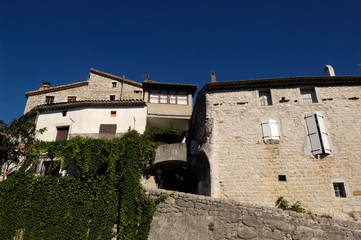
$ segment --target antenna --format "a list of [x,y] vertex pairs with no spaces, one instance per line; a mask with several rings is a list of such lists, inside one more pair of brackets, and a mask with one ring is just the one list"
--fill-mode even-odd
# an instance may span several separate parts
[[145,80],[149,80],[150,74],[148,73],[145,74],[141,76],[146,78],[145,79]]

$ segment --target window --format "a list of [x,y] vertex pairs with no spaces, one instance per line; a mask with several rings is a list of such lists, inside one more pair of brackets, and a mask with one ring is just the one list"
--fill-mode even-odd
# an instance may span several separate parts
[[56,97],[52,96],[46,96],[46,104],[50,104],[54,103],[54,98]]
[[333,183],[334,190],[335,194],[335,196],[340,198],[344,198],[346,197],[345,186],[344,188],[344,183]]
[[188,105],[188,98],[186,93],[184,92],[178,92],[177,99],[177,103],[181,105]]
[[63,110],[62,112],[62,116],[65,117],[67,114],[67,110]]
[[112,82],[112,88],[116,88],[117,86],[117,82]]
[[324,122],[324,117],[319,113],[311,113],[309,114],[305,114],[306,123],[307,123],[308,134],[311,146],[311,153],[314,155],[328,155],[332,153],[329,142],[328,137],[329,134],[327,133]]
[[268,91],[259,91],[259,100],[260,106],[265,106],[272,105],[272,102],[270,90],[266,90]]
[[112,117],[116,117],[116,111],[111,111],[110,117],[111,116]]
[[115,101],[115,95],[110,95],[110,101]]
[[172,104],[176,104],[177,102],[177,96],[175,91],[170,91],[169,96],[169,103]]
[[183,92],[181,91],[177,93],[176,91],[169,91],[163,90],[161,91],[151,91],[149,97],[149,102],[152,103],[156,103],[173,104],[188,105],[188,96],[186,92]]
[[157,91],[151,91],[150,93],[149,102],[152,103],[159,103],[159,92]]
[[68,96],[68,102],[72,102],[76,101],[76,96]]
[[116,132],[117,125],[115,124],[100,124],[99,133],[100,134],[115,134]]
[[300,89],[301,95],[301,103],[317,103],[316,92],[315,94],[315,89]]
[[287,175],[278,175],[278,180],[281,181],[287,181],[286,176]]
[[278,125],[277,121],[272,119],[269,119],[261,122],[263,137],[264,142],[267,143],[278,143],[280,138],[279,135],[278,129]]
[[67,127],[59,127],[57,128],[57,132],[56,141],[64,141],[68,139],[69,127],[70,126],[65,126]]

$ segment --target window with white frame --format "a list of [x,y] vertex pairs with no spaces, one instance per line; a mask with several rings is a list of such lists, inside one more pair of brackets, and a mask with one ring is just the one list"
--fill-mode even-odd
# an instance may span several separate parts
[[261,122],[263,137],[263,139],[265,143],[278,143],[280,138],[279,136],[278,125],[277,121],[272,119],[269,119]]
[[160,96],[160,103],[168,103],[168,96],[167,91],[163,91],[165,90],[161,91]]
[[323,115],[319,113],[308,113],[310,114],[305,114],[305,118],[307,125],[308,134],[310,142],[311,148],[311,153],[314,155],[328,155],[332,153],[332,152],[329,141],[329,135],[326,129]]
[[317,100],[315,90],[314,88],[310,89],[300,89],[301,98],[301,102],[304,103],[317,103]]
[[272,105],[272,102],[270,90],[265,90],[267,91],[259,91],[259,100],[260,106],[265,106]]
[[177,102],[177,96],[176,91],[170,91],[169,96],[169,103],[172,104],[176,104]]
[[150,92],[149,101],[151,103],[159,103],[159,92],[157,91],[152,91]]
[[181,105],[186,105],[188,104],[188,100],[186,92],[178,92],[177,99],[177,103]]

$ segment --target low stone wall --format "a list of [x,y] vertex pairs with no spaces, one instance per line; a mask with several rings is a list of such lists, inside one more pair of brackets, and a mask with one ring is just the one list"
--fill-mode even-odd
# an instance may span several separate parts
[[[176,239],[211,239],[322,239],[361,239],[361,223],[344,221],[319,217],[314,215],[304,214],[273,208],[256,206],[254,205],[190,194],[176,192],[173,196],[169,197],[163,202],[158,205],[152,223],[148,240],[163,239],[171,240]],[[145,189],[145,194],[153,199],[165,194],[173,193],[170,191],[155,189]]]

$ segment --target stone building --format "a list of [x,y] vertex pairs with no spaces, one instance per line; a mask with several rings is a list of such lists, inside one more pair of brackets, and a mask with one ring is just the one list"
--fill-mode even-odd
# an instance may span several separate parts
[[198,193],[218,198],[228,199],[268,206],[274,206],[277,199],[282,196],[291,202],[300,201],[305,208],[315,213],[351,217],[361,214],[361,76],[334,76],[333,72],[323,77],[299,77],[220,82],[215,82],[215,74],[212,72],[211,81],[204,86],[198,94],[191,121],[189,132],[189,141],[192,148],[190,161],[201,168],[198,184]]

